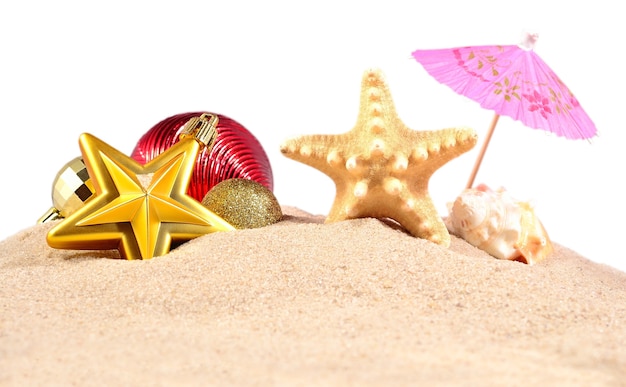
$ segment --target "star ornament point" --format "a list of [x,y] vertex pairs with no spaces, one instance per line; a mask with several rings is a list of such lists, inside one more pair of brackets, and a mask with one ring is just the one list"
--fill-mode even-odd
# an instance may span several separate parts
[[183,242],[211,232],[233,230],[233,226],[206,208],[186,193],[200,146],[193,138],[181,140],[149,163],[142,165],[92,135],[85,133],[80,136],[79,142],[84,160],[93,182],[96,193],[83,207],[51,229],[47,236],[47,242],[51,247],[66,249],[118,249],[122,258],[131,259],[147,259],[168,253],[173,242]]
[[414,236],[426,239],[447,247],[450,243],[450,236],[429,195],[428,182],[433,173],[452,159],[471,149],[478,139],[474,130],[467,128],[455,128],[427,131],[416,131],[408,128],[397,115],[390,91],[381,70],[373,69],[365,72],[362,79],[359,112],[356,125],[348,132],[337,135],[305,135],[285,141],[281,146],[281,151],[285,156],[313,167],[328,175],[336,184],[336,197],[326,219],[327,223],[363,217],[386,218],[393,219]]

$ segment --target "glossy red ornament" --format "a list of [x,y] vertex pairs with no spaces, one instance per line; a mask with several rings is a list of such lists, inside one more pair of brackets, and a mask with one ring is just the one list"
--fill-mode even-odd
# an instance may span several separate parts
[[[228,117],[217,114],[219,121],[217,128],[218,135],[211,150],[203,149],[198,155],[188,190],[188,194],[200,202],[207,192],[214,186],[222,181],[232,178],[241,178],[253,180],[261,184],[270,190],[273,190],[273,176],[268,157],[258,140],[244,127],[236,121]],[[159,122],[141,137],[131,155],[133,159],[143,164],[150,161],[177,142],[184,125],[190,118],[198,116],[206,112],[192,112],[174,115]]]

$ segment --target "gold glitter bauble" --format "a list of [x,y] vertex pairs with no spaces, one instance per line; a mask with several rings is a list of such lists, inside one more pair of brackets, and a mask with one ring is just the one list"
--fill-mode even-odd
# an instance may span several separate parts
[[283,214],[280,206],[277,200],[271,191],[258,182],[252,180],[239,178],[235,178],[222,181],[213,187],[203,198],[202,204],[210,210],[238,229],[258,228],[270,225],[277,222],[282,219]]

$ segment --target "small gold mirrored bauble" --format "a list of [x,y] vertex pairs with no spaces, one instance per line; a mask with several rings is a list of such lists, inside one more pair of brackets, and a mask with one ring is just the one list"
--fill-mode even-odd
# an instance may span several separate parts
[[240,178],[233,178],[221,182],[214,186],[203,198],[202,204],[210,210],[238,229],[258,228],[270,225],[281,220],[283,215],[280,205],[272,192],[260,183],[252,180]]
[[95,190],[84,162],[81,157],[76,157],[63,166],[57,174],[54,180],[52,188],[52,197],[53,207],[39,219],[39,223],[52,220],[68,217],[79,209],[83,207],[85,202],[93,196]]

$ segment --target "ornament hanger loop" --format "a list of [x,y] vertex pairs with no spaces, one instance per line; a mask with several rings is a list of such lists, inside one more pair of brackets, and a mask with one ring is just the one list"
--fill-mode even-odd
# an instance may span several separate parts
[[202,145],[209,147],[211,146],[217,137],[217,126],[219,122],[218,116],[210,113],[204,113],[200,116],[191,118],[184,126],[179,138],[181,140],[192,137]]

